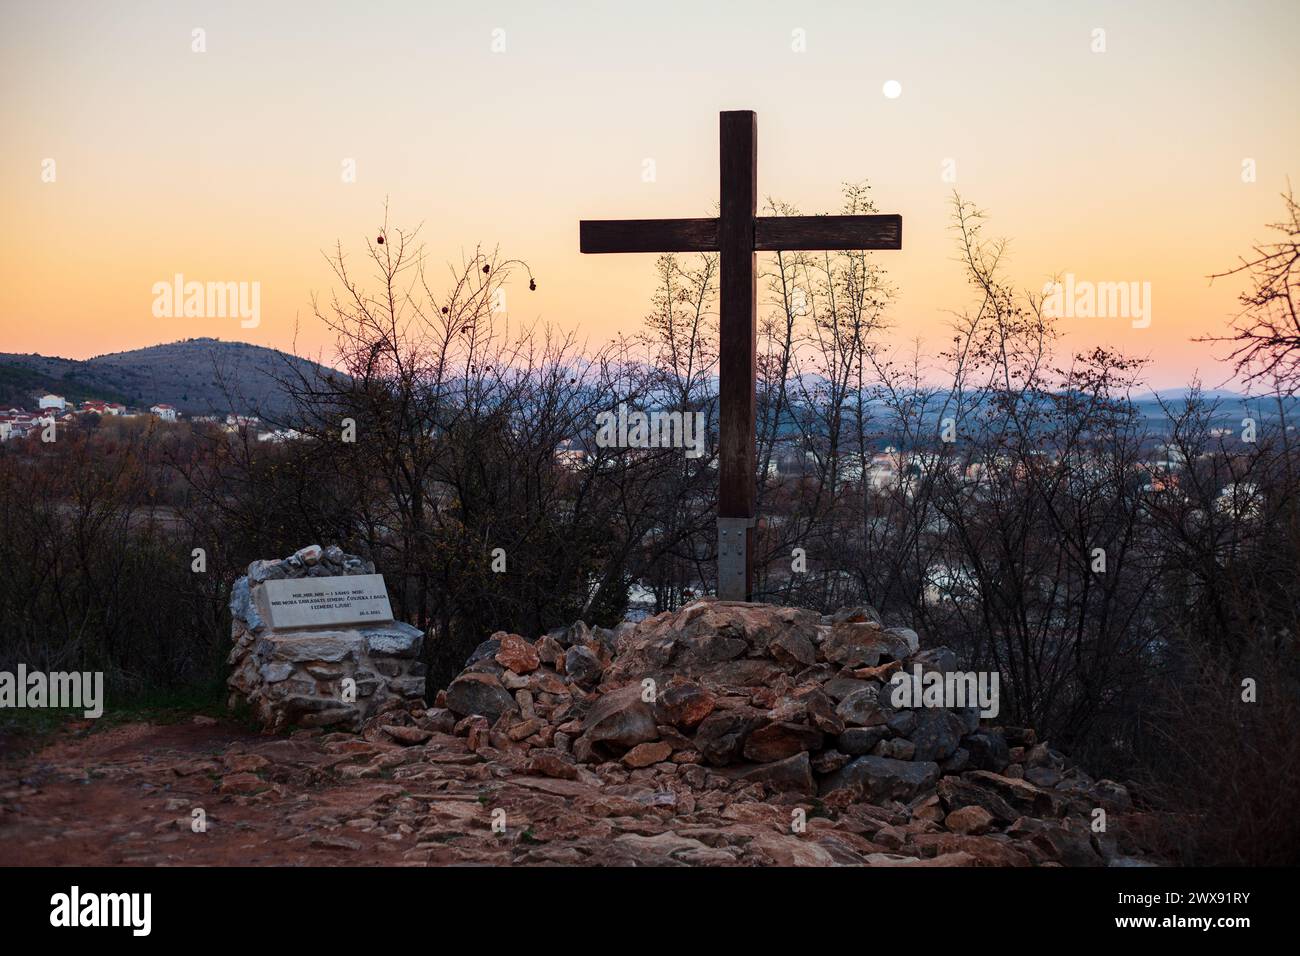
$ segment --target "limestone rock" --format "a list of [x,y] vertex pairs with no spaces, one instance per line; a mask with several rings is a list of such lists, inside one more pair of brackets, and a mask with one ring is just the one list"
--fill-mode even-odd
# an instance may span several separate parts
[[397,742],[408,745],[415,745],[427,742],[432,736],[432,732],[418,727],[386,725],[381,728],[387,735]]
[[917,725],[907,736],[915,746],[914,759],[926,761],[939,761],[947,759],[956,751],[964,728],[960,719],[946,709],[923,709],[917,712]]
[[394,622],[384,627],[363,631],[369,651],[374,654],[403,658],[419,657],[424,635],[420,629],[403,622]]
[[601,675],[601,666],[598,658],[591,650],[584,646],[572,646],[566,651],[564,659],[566,675],[579,684],[588,685],[596,682]]
[[878,703],[878,691],[873,685],[864,689],[854,691],[840,701],[835,713],[849,726],[860,727],[879,726],[886,723],[887,716]]
[[1009,749],[1003,736],[994,730],[989,732],[969,734],[963,741],[963,745],[970,753],[969,766],[973,769],[987,770],[996,773],[1002,773],[1011,761]]
[[788,722],[773,722],[753,730],[745,739],[742,750],[745,759],[761,763],[781,761],[800,753],[815,751],[821,748],[824,736],[821,731],[807,725]]
[[802,752],[786,759],[762,765],[741,775],[737,781],[749,784],[760,784],[768,791],[774,793],[794,793],[811,795],[817,791],[808,754]]
[[582,724],[582,737],[574,744],[589,747],[598,744],[625,750],[644,742],[656,740],[658,736],[656,720],[652,708],[642,698],[642,691],[640,685],[631,685],[603,694]]
[[494,657],[499,664],[517,674],[528,674],[540,667],[540,657],[535,647],[522,637],[514,634],[493,635],[499,639],[500,646]]
[[993,820],[1002,825],[1010,824],[1020,815],[999,795],[971,781],[964,776],[947,776],[938,782],[938,793],[950,812],[964,807],[975,806],[984,809]]
[[670,744],[662,741],[638,743],[622,757],[623,764],[634,769],[646,767],[665,761],[671,756],[672,748]]
[[939,780],[939,769],[936,763],[904,761],[868,755],[856,759],[840,770],[826,777],[821,783],[820,792],[826,794],[841,788],[850,790],[875,803],[893,799],[909,801],[922,792],[933,788]]
[[768,652],[773,659],[783,663],[796,663],[805,666],[812,665],[816,659],[816,649],[809,638],[795,630],[789,630],[776,635],[767,645]]
[[857,756],[871,753],[876,746],[889,735],[889,728],[882,726],[868,728],[864,727],[857,727],[847,728],[837,737],[837,748],[845,753]]
[[833,625],[830,635],[821,647],[821,653],[827,661],[851,667],[876,666],[883,660],[903,660],[909,655],[910,649],[906,640],[899,634],[882,630],[873,622],[843,622]]
[[466,672],[452,682],[447,691],[447,708],[460,716],[481,715],[494,721],[504,713],[517,709],[516,701],[496,677],[489,674]]
[[952,811],[945,819],[945,825],[953,832],[970,835],[980,835],[988,831],[993,822],[993,815],[980,806],[971,805]]
[[749,708],[714,712],[699,725],[694,739],[697,747],[708,763],[717,766],[729,764],[739,758],[743,751],[745,741],[751,731],[767,721],[759,712]]

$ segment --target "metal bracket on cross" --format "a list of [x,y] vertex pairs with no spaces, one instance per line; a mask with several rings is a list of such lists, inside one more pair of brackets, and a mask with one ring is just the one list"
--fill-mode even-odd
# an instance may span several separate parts
[[755,517],[725,517],[719,516],[717,520],[718,534],[718,597],[723,600],[746,601],[750,598],[748,577],[750,565],[748,558],[749,530],[756,525]]

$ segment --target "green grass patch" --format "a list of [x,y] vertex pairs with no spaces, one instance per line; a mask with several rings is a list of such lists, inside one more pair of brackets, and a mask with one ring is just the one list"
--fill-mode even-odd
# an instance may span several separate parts
[[[233,723],[250,732],[258,729],[250,711],[245,705],[230,711],[226,705],[226,689],[222,683],[208,686],[143,692],[127,695],[106,691],[103,712],[100,717],[90,721],[82,733],[96,733],[124,724],[142,722],[165,725],[187,722],[198,714]],[[87,721],[84,708],[1,708],[0,713],[0,759],[26,755],[38,750],[70,723]]]
[[223,683],[208,686],[171,690],[150,691],[125,696],[115,703],[112,693],[107,694],[103,716],[95,723],[111,725],[142,721],[160,724],[171,724],[187,721],[194,716],[201,715],[227,720],[232,713],[226,708],[226,689]]

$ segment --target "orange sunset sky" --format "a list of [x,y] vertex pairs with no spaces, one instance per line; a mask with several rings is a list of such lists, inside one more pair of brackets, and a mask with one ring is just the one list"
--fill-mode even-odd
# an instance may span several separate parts
[[[836,211],[841,181],[869,179],[879,210],[904,216],[904,250],[877,253],[898,293],[889,314],[896,335],[940,346],[950,314],[972,302],[955,261],[948,216],[953,187],[991,214],[989,233],[1011,238],[1010,276],[1035,291],[1056,272],[1094,281],[1150,281],[1153,321],[1141,330],[1124,319],[1065,319],[1072,349],[1103,342],[1152,360],[1147,381],[1158,387],[1182,386],[1197,369],[1214,386],[1228,378],[1213,349],[1190,338],[1223,328],[1243,281],[1206,279],[1232,265],[1282,214],[1279,192],[1300,175],[1300,3],[1290,0],[1243,2],[539,2],[39,2],[0,7],[0,99],[6,147],[0,153],[0,350],[82,357],[204,335],[277,347],[296,351],[329,359],[329,336],[310,316],[310,295],[333,287],[322,252],[340,238],[354,253],[379,229],[386,197],[394,226],[423,223],[429,254],[440,263],[481,242],[529,262],[540,288],[510,294],[511,316],[577,328],[593,342],[639,328],[654,286],[653,256],[580,256],[578,219],[711,215],[716,201],[718,110],[753,109],[759,113],[759,191],[813,212]],[[188,279],[261,283],[261,325],[243,330],[237,318],[154,318],[152,285],[179,272]],[[342,181],[346,159],[356,160],[356,182]],[[955,161],[956,184],[943,180],[945,160]],[[194,29],[204,30],[205,52],[192,50]],[[644,160],[654,160],[656,181],[643,182]],[[896,99],[881,93],[888,80],[902,85]]]

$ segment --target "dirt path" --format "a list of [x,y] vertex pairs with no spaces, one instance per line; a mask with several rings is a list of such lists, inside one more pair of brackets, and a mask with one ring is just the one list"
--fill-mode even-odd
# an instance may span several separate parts
[[[438,733],[417,746],[304,730],[288,737],[261,737],[224,722],[195,717],[191,723],[167,724],[132,723],[98,731],[73,723],[38,750],[0,763],[0,864],[7,865],[557,865],[741,865],[862,863],[885,850],[862,835],[881,826],[880,808],[863,808],[867,818],[814,819],[805,834],[789,833],[790,807],[708,792],[697,799],[687,790],[650,790],[638,785],[611,785],[584,768],[575,779],[547,777],[468,751],[464,739]],[[196,833],[191,821],[200,809],[207,829]]]
[[1027,865],[1055,861],[1077,866],[1067,830],[1055,821],[1048,836],[949,833],[928,811],[855,802],[831,808],[808,798],[764,798],[761,788],[688,767],[668,778],[607,764],[591,768],[560,761],[543,761],[483,746],[475,753],[462,736],[375,724],[363,735],[300,730],[289,736],[255,735],[233,723],[197,717],[174,724],[134,723],[97,729],[85,721],[70,724],[31,753],[0,758],[0,865],[137,866],[198,865],[405,865],[904,866]]
[[[428,810],[427,801],[410,801],[408,786],[382,777],[345,775],[339,771],[361,758],[382,756],[387,748],[355,739],[328,743],[318,734],[276,739],[250,734],[228,724],[202,720],[198,723],[121,725],[101,732],[65,731],[38,752],[0,764],[0,864],[9,865],[358,865],[432,862],[433,848],[412,854],[417,829],[403,818]],[[207,831],[194,832],[195,810],[201,810]],[[454,799],[480,806],[472,792]],[[508,843],[492,849],[508,862]]]

